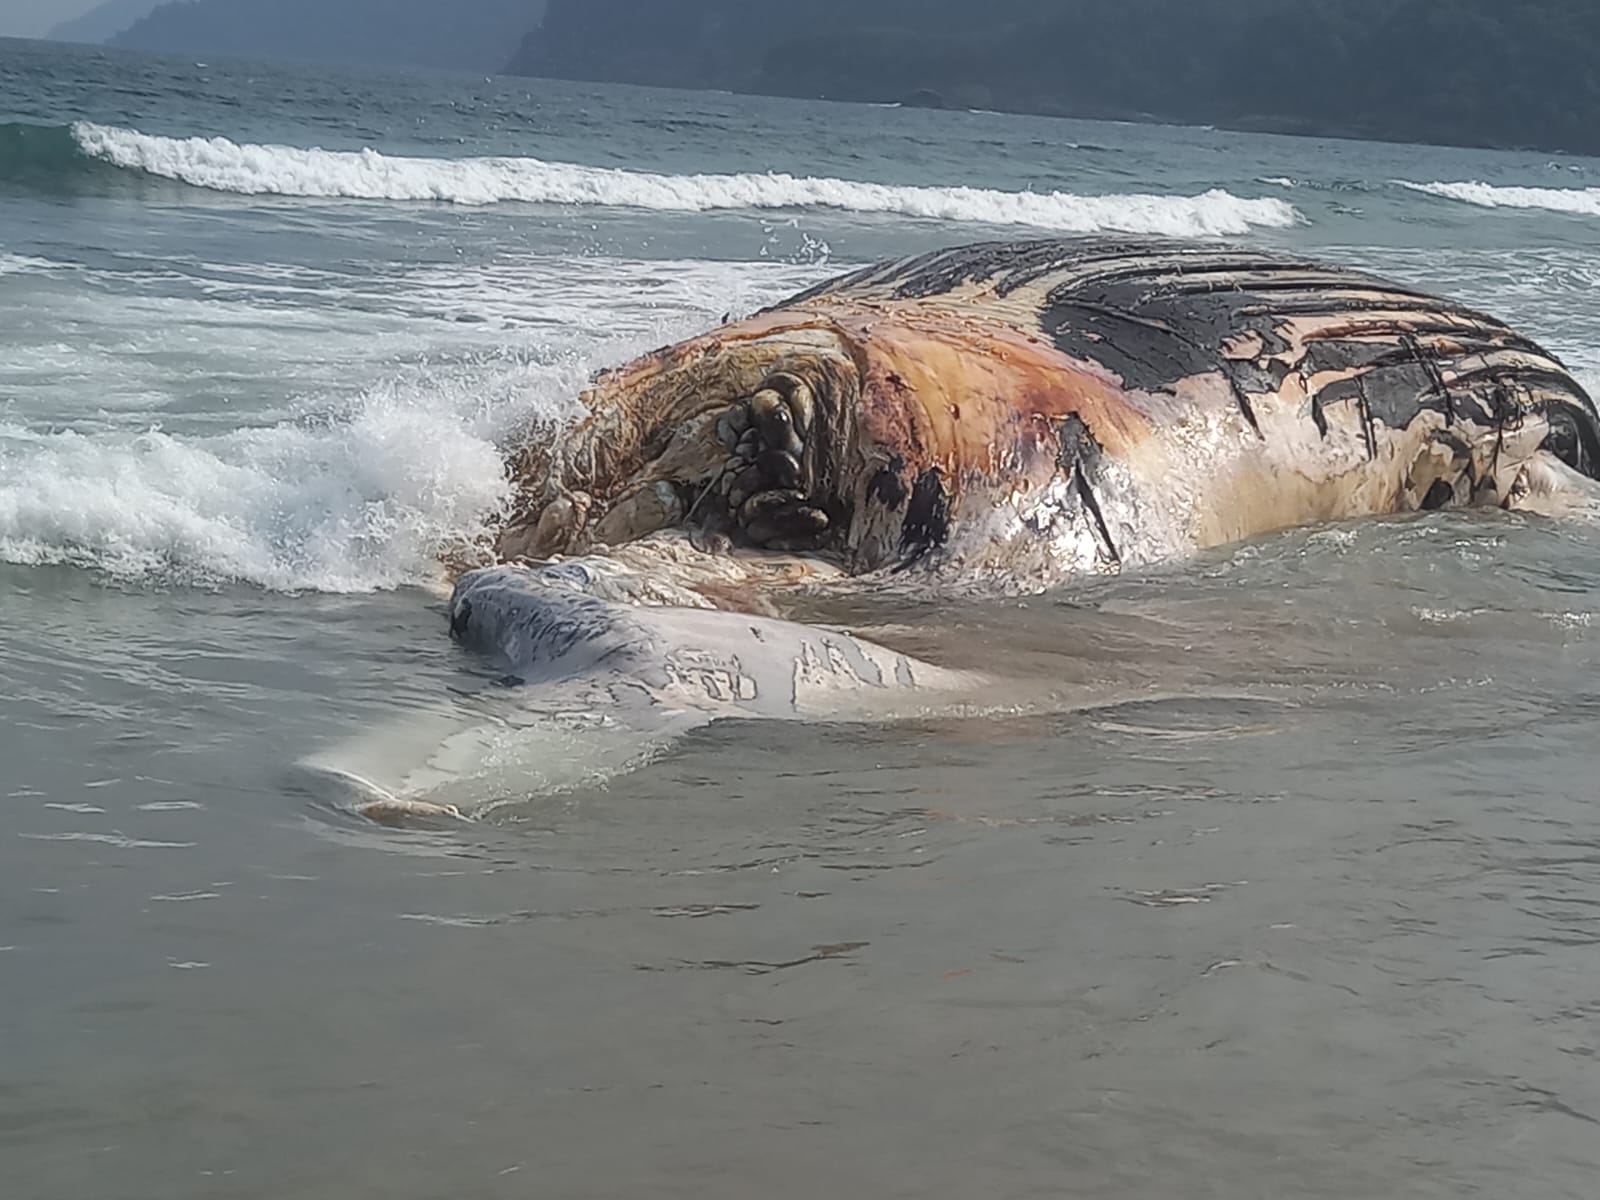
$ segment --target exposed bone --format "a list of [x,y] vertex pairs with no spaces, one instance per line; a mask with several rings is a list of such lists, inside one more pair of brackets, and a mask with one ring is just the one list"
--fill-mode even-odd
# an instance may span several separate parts
[[817,538],[828,529],[830,522],[825,512],[813,506],[802,504],[791,504],[754,519],[746,530],[748,538],[757,544],[771,548],[808,549],[814,547]]
[[502,538],[500,551],[507,558],[543,558],[568,550],[577,539],[592,505],[592,498],[586,493],[577,491],[557,495],[544,504],[533,527],[524,525]]
[[774,514],[784,509],[798,505],[807,499],[804,493],[794,490],[774,490],[764,492],[749,499],[739,508],[739,520],[748,527],[757,520]]
[[819,508],[809,505],[802,505],[792,511],[790,524],[811,533],[824,533],[831,524],[831,519],[826,512]]
[[770,482],[772,486],[785,489],[797,489],[803,485],[803,475],[800,463],[794,455],[776,450],[767,450],[758,456],[756,466]]
[[614,546],[634,541],[655,531],[678,524],[684,519],[684,506],[682,498],[673,486],[663,481],[626,494],[614,504],[594,528],[593,537],[598,544]]
[[767,476],[759,465],[752,465],[745,468],[735,476],[728,494],[730,508],[737,510],[751,497],[766,490],[770,485]]
[[810,387],[804,380],[787,372],[776,372],[766,382],[765,387],[780,392],[790,410],[795,430],[803,438],[809,436],[815,417],[815,400]]
[[751,402],[751,413],[762,440],[768,448],[791,454],[798,459],[805,449],[803,443],[795,431],[792,413],[775,392],[767,391],[758,394]]
[[803,437],[814,429],[817,415],[816,400],[810,386],[797,375],[781,371],[769,375],[758,390],[731,408],[718,422],[719,436],[725,445],[736,430],[741,431],[734,445],[734,461],[722,484],[729,510],[749,541],[759,545],[813,550],[832,522],[824,510],[810,501],[814,473]]
[[728,534],[720,530],[704,527],[700,527],[689,531],[690,544],[698,551],[708,555],[724,555],[731,554],[734,544]]
[[771,419],[780,412],[787,412],[787,407],[781,394],[773,389],[763,389],[751,396],[745,406],[751,418],[759,428],[764,421]]

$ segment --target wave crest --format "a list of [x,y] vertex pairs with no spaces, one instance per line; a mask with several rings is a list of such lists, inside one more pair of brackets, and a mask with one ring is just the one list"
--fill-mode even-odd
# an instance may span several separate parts
[[1489,208],[1536,209],[1568,214],[1600,216],[1600,188],[1569,189],[1494,185],[1478,181],[1417,183],[1397,180],[1400,186],[1412,191]]
[[[47,336],[11,346],[7,366],[23,403],[0,407],[0,564],[74,566],[124,580],[207,586],[236,581],[281,591],[361,592],[438,581],[442,562],[489,536],[515,493],[506,458],[528,439],[559,437],[580,412],[576,397],[595,371],[704,329],[721,311],[749,312],[816,281],[819,269],[774,263],[513,256],[465,269],[442,263],[382,273],[257,264],[215,288],[204,265],[189,261],[181,275],[133,254],[110,270],[0,253],[0,327],[27,311],[37,329],[84,328],[75,340]],[[256,396],[247,411],[232,411],[228,394]],[[206,365],[189,357],[200,339]],[[175,357],[191,370],[171,376]]]
[[170,138],[81,122],[71,132],[83,154],[98,162],[215,191],[310,198],[442,202],[473,206],[509,202],[638,208],[674,212],[729,210],[826,209],[1083,233],[1108,232],[1200,236],[1240,235],[1255,227],[1289,227],[1302,221],[1294,206],[1276,198],[1242,198],[1217,188],[1192,196],[1012,192],[972,187],[911,187],[773,173],[670,175],[509,157],[444,159],[389,156],[373,150],[340,151],[235,143],[225,138]]
[[[95,569],[122,578],[156,577],[185,584],[239,580],[278,590],[365,591],[427,580],[438,574],[439,556],[480,536],[511,495],[503,459],[475,411],[476,388],[433,379],[375,389],[344,419],[309,419],[204,438],[180,438],[155,429],[133,434],[97,435],[0,425],[0,562],[28,565],[59,564]],[[501,389],[510,394],[521,373],[508,371]]]

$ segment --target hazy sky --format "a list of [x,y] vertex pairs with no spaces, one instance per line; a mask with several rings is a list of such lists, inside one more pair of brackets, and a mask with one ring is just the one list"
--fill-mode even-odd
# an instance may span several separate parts
[[97,5],[100,0],[0,0],[0,36],[40,36],[59,22],[81,15]]

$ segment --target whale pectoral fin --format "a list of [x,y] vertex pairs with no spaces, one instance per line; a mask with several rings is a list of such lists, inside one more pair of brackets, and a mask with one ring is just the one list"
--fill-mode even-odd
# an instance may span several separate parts
[[286,773],[286,784],[321,807],[391,827],[441,828],[485,818],[496,809],[620,774],[654,757],[676,737],[710,719],[702,712],[681,713],[636,699],[630,688],[597,686],[592,675],[573,680],[488,688],[474,695],[447,692],[425,708],[399,712],[343,736],[297,761]]
[[300,765],[308,775],[315,793],[326,798],[340,810],[390,828],[404,828],[414,823],[445,821],[462,822],[471,821],[455,805],[430,802],[398,795],[363,775],[328,762],[311,760]]
[[[450,690],[421,710],[397,713],[299,762],[300,785],[324,805],[389,827],[483,818],[499,807],[593,783],[650,762],[689,732],[718,720],[879,720],[966,708],[968,698],[992,690],[988,680],[964,671],[945,669],[837,629],[708,608],[641,604],[607,598],[625,579],[565,569],[578,562],[534,567],[504,566],[471,572],[459,579],[451,608],[455,637],[511,674],[473,694]],[[585,580],[596,592],[578,590]]]
[[372,801],[355,809],[357,814],[374,823],[393,828],[402,828],[420,820],[439,820],[470,821],[455,806],[432,804],[420,801],[395,798],[387,801]]

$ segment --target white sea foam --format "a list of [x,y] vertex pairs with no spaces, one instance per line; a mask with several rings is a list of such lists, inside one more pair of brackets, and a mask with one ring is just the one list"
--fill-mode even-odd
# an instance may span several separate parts
[[177,437],[154,429],[136,434],[39,431],[0,424],[0,560],[26,564],[67,563],[128,577],[154,575],[179,581],[244,580],[272,588],[359,591],[417,581],[436,573],[438,553],[481,530],[508,497],[509,487],[494,435],[519,397],[517,371],[497,380],[417,377],[369,392],[350,414],[337,418],[309,418],[209,437]]
[[28,274],[48,274],[56,268],[56,264],[44,259],[30,256],[0,253],[0,276]]
[[1422,183],[1395,181],[1409,190],[1489,208],[1534,209],[1581,215],[1600,215],[1600,188],[1551,188],[1493,185],[1481,182],[1438,182]]
[[[83,288],[63,294],[0,292],[0,329],[31,304],[35,326],[79,328],[78,344],[29,343],[14,351],[0,408],[0,563],[76,565],[120,577],[207,584],[233,579],[281,590],[364,591],[436,579],[441,553],[483,534],[510,497],[503,450],[533,426],[557,435],[591,371],[706,326],[727,310],[747,311],[789,293],[826,272],[788,265],[514,257],[473,271],[437,265],[366,280],[266,267],[250,270],[269,284],[262,292],[242,281],[182,298],[151,296],[151,288],[207,281],[201,264],[169,278],[142,264],[116,274],[77,270]],[[206,360],[176,377],[160,368],[176,355],[189,362],[197,336],[206,347]],[[233,412],[232,394],[249,399],[248,413]],[[275,290],[292,283],[295,305]]]
[[224,138],[165,138],[114,127],[79,122],[73,132],[84,153],[114,165],[218,191],[313,198],[445,202],[476,206],[510,201],[567,205],[625,207],[678,212],[819,208],[1086,233],[1099,231],[1190,236],[1239,235],[1254,227],[1289,227],[1301,221],[1294,207],[1276,198],[1242,198],[1217,188],[1192,197],[1139,194],[1093,196],[1061,192],[1011,192],[970,187],[910,187],[776,173],[668,175],[507,157],[450,159],[395,157],[368,150],[350,152],[235,143]]

